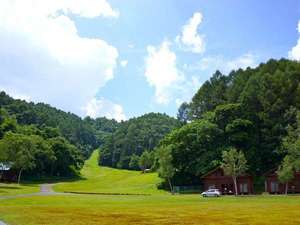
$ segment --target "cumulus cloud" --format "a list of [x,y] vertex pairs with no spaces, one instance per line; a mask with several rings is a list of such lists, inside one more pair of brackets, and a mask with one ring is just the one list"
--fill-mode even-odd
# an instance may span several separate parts
[[113,9],[106,0],[54,0],[50,1],[30,0],[2,0],[0,11],[0,81],[1,85],[9,94],[13,94],[12,90],[20,96],[26,96],[34,101],[41,101],[49,103],[57,107],[83,115],[82,107],[94,98],[97,92],[108,80],[112,79],[118,56],[118,52],[116,48],[105,41],[98,38],[88,38],[80,36],[75,23],[70,16],[92,18],[100,16],[105,17],[118,17],[119,13]]
[[[297,43],[288,53],[288,57],[291,59],[296,60],[300,60],[300,38],[299,36]],[[298,27],[297,29],[300,35],[300,20],[298,23]]]
[[99,99],[93,98],[88,102],[84,108],[86,115],[92,117],[90,118],[105,117],[109,119],[115,119],[118,121],[126,120],[126,117],[123,111],[123,109],[121,105],[117,104],[103,98]]
[[224,57],[220,56],[211,56],[202,58],[199,63],[195,66],[188,67],[193,70],[198,70],[207,71],[210,73],[214,73],[217,69],[226,74],[228,74],[230,71],[240,69],[238,68],[247,69],[245,68],[250,67],[252,68],[257,66],[257,58],[255,55],[248,53],[232,59],[225,59]]
[[161,104],[167,104],[174,100],[178,104],[189,99],[196,88],[195,86],[199,84],[198,79],[193,76],[192,80],[188,80],[181,70],[177,67],[176,60],[176,54],[170,49],[171,43],[167,41],[163,41],[161,45],[157,47],[153,46],[148,46],[147,49],[148,54],[145,61],[145,76],[149,85],[155,88],[155,99],[156,103]]
[[128,65],[128,61],[126,60],[122,60],[120,63],[120,64],[122,67],[126,67]]
[[200,12],[196,12],[182,28],[181,34],[176,37],[176,42],[184,49],[182,50],[190,51],[194,53],[203,53],[205,49],[204,39],[203,35],[198,34],[198,29],[201,23],[202,23],[203,17],[201,13]]

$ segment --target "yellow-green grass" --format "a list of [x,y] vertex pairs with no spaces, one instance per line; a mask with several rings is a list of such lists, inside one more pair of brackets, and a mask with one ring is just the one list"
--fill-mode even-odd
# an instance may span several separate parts
[[105,167],[99,167],[97,162],[99,151],[94,151],[89,160],[86,161],[84,166],[81,172],[82,180],[61,183],[54,186],[54,190],[60,192],[83,192],[106,193],[135,194],[154,194],[165,193],[164,191],[158,190],[156,186],[161,180],[156,173],[146,173],[144,174],[139,171],[122,170]]
[[40,188],[38,184],[20,184],[20,185],[12,183],[0,183],[0,196],[13,196],[21,194],[25,194],[39,192]]
[[198,195],[162,195],[140,196],[115,196],[81,195],[63,196],[38,196],[5,200],[0,200],[0,219],[11,225],[86,225],[125,225],[130,224],[151,225],[198,224],[206,224],[225,225],[244,224],[259,225],[263,224],[270,225],[283,225],[300,224],[300,196],[274,196],[242,197],[203,198]]

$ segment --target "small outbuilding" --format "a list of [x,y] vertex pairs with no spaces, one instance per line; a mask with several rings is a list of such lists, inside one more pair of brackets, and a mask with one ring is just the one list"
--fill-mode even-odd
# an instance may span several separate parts
[[[220,167],[218,167],[213,170],[209,172],[201,177],[203,184],[205,190],[212,189],[219,189],[222,193],[223,194],[234,194],[235,192],[235,188],[233,180],[231,176],[227,176],[225,175],[223,169]],[[240,194],[253,194],[253,177],[249,175],[243,175],[245,176],[241,176],[237,177],[237,189],[238,187],[237,193]]]
[[[285,193],[286,185],[279,182],[277,172],[276,174],[277,169],[273,169],[264,174],[265,178],[265,192],[267,192],[271,194],[281,194]],[[300,193],[300,172],[295,172],[294,175],[294,179],[287,183],[287,192],[290,193]]]

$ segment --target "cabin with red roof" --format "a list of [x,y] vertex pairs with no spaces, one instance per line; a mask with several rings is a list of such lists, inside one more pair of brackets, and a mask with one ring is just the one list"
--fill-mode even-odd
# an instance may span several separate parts
[[[235,192],[235,188],[233,180],[231,176],[229,176],[225,175],[223,169],[220,167],[218,167],[213,170],[209,172],[201,177],[204,187],[205,190],[212,189],[219,189],[222,193],[223,194],[234,194]],[[237,177],[237,193],[240,194],[253,194],[253,177],[249,175],[243,175],[245,176],[241,176]]]
[[[286,185],[279,182],[277,172],[276,174],[277,169],[272,169],[272,170],[266,173],[265,176],[265,191],[271,194],[281,194],[285,193]],[[295,172],[294,175],[294,179],[287,184],[287,192],[290,193],[300,193],[300,172]]]

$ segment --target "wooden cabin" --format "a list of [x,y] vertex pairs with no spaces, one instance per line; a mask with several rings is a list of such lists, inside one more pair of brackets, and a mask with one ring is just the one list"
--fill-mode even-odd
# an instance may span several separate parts
[[[286,185],[279,182],[278,178],[277,173],[276,174],[277,169],[273,169],[271,170],[265,174],[265,191],[271,194],[283,194],[285,193]],[[288,182],[288,193],[300,193],[300,172],[295,172],[294,177],[294,178],[292,181]]]
[[[206,190],[214,188],[219,189],[222,193],[223,194],[234,194],[235,192],[235,188],[233,180],[231,176],[227,176],[225,175],[223,169],[220,167],[218,167],[213,170],[202,176],[201,178],[203,182],[204,188]],[[237,179],[237,189],[238,187],[237,193],[240,194],[253,194],[253,180],[252,176],[248,175],[243,175],[245,176],[239,176]]]

